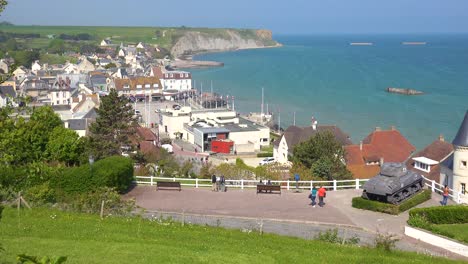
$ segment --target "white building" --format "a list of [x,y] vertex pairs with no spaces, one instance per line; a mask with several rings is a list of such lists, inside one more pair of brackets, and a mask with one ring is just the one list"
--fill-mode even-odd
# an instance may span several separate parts
[[160,79],[164,90],[188,91],[192,89],[192,78],[191,73],[183,71],[167,71],[164,67],[160,66],[161,67],[154,67],[151,69],[150,76],[154,76]]
[[228,140],[233,141],[234,145],[233,150],[239,153],[259,151],[262,146],[269,146],[270,128],[266,127],[237,116],[236,112],[229,110],[193,110],[189,107],[182,107],[178,110],[174,109],[162,109],[160,113],[160,124],[159,128],[161,136],[165,136],[173,139],[177,137],[197,146],[200,151],[211,151],[211,145],[213,141],[222,140]]
[[468,203],[468,194],[467,190],[468,180],[468,110],[465,115],[464,119],[453,142],[454,148],[454,153],[442,163],[441,172],[441,179],[445,178],[446,179],[445,183],[454,190],[455,194],[460,193],[462,194],[461,198],[463,203]]
[[40,62],[36,60],[32,65],[31,67],[31,71],[34,73],[36,73],[42,69],[42,66],[38,63]]

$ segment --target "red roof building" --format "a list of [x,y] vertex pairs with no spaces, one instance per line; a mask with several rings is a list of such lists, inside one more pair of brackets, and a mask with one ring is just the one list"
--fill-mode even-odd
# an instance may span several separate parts
[[358,145],[351,145],[345,146],[347,167],[353,174],[355,178],[364,179],[374,177],[380,170],[380,165],[384,162],[405,162],[416,149],[394,126],[389,130],[382,130],[378,127],[370,134]]

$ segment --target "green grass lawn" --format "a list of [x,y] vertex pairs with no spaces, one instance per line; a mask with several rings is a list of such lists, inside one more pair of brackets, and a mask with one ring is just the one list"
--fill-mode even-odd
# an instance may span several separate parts
[[452,235],[454,239],[461,241],[468,244],[468,223],[463,223],[465,224],[451,224],[433,225],[433,228],[439,230],[443,233],[451,234]]
[[0,243],[6,251],[0,253],[0,263],[14,263],[15,255],[22,254],[41,256],[68,256],[68,263],[375,263],[455,263],[449,260],[403,252],[386,252],[374,249],[335,245],[316,241],[309,241],[295,238],[266,234],[262,236],[257,233],[244,233],[240,231],[189,225],[182,226],[174,223],[144,220],[137,218],[127,218],[109,217],[101,221],[97,215],[76,214],[44,209],[22,210],[19,217],[15,209],[6,208],[0,223]]

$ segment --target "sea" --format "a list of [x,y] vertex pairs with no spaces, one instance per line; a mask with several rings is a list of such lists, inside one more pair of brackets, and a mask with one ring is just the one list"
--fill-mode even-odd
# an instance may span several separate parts
[[[224,67],[191,70],[196,88],[234,97],[234,108],[241,113],[261,112],[262,87],[264,91],[264,110],[273,113],[276,121],[280,120],[281,127],[286,128],[295,122],[299,126],[310,126],[312,116],[317,119],[319,125],[337,125],[350,136],[352,141],[357,144],[376,128],[387,129],[394,125],[418,150],[423,148],[438,138],[441,133],[447,141],[452,141],[468,108],[468,35],[446,34],[418,34],[364,35],[345,34],[341,35],[311,35],[307,36],[281,35],[273,37],[284,46],[276,48],[243,50],[229,52],[201,54],[194,57],[195,60],[223,61]],[[393,94],[384,91],[389,87],[408,88],[423,91],[424,95],[412,96]],[[403,45],[403,42],[426,42],[426,45]],[[373,45],[349,45],[356,42],[367,42]]]

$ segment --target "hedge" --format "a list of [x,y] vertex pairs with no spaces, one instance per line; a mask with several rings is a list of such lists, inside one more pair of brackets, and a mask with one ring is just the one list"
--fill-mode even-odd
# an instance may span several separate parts
[[259,153],[258,152],[257,157],[261,158],[264,157],[273,157],[273,153],[271,152],[261,152],[263,153]]
[[411,219],[413,218],[420,217],[424,219],[431,224],[459,224],[468,223],[468,206],[460,205],[452,205],[450,206],[442,206],[423,208],[418,208],[410,210],[409,214]]
[[51,183],[52,187],[66,193],[84,193],[95,190],[101,187],[107,187],[114,188],[121,193],[126,191],[131,186],[133,179],[133,161],[128,158],[120,156],[114,156],[95,162],[91,167],[89,164],[82,166],[68,169],[60,176],[53,179]]
[[365,199],[361,197],[354,197],[352,200],[352,207],[356,208],[385,213],[389,214],[396,215],[409,209],[430,199],[431,197],[431,190],[423,190],[423,191],[410,198],[399,205],[395,205],[371,200]]

